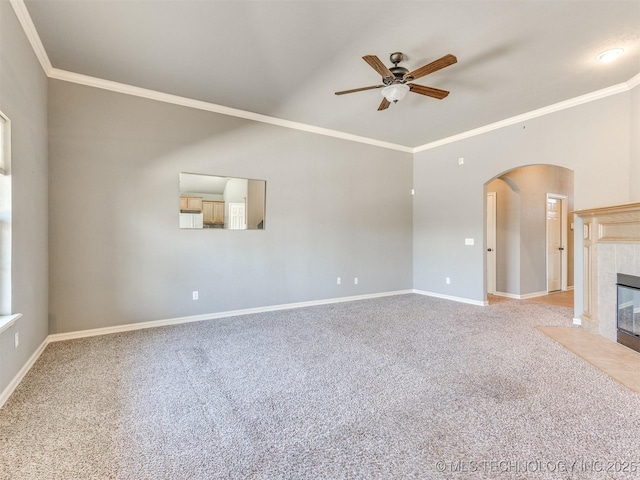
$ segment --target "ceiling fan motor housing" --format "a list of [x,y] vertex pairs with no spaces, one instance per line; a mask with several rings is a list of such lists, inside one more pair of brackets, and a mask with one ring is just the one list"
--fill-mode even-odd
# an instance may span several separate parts
[[395,80],[404,83],[407,81],[413,80],[413,77],[404,77],[405,74],[409,73],[409,69],[399,66],[395,66],[388,69],[393,73],[396,78]]
[[404,55],[400,52],[395,52],[390,55],[390,61],[395,65],[389,68],[389,71],[394,74],[394,78],[387,77],[383,78],[383,84],[390,85],[396,83],[405,83],[409,81],[413,80],[413,77],[403,77],[410,71],[406,68],[397,65],[404,59]]

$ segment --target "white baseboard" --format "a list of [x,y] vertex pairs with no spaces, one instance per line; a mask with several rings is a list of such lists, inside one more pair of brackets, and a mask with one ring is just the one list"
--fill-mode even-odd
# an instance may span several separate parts
[[539,297],[548,295],[548,292],[546,291],[538,291],[540,292],[535,292],[527,294],[521,295],[520,298],[523,299],[527,299]]
[[522,300],[544,296],[548,295],[548,291],[541,291],[522,295],[503,292],[494,292],[493,295],[503,297],[514,299]]
[[8,385],[0,394],[0,409],[4,405],[9,398],[28,372],[38,359],[48,344],[49,343],[48,336],[35,351]]
[[574,325],[578,325],[581,326],[582,324],[582,320],[579,318],[573,318],[573,323]]
[[22,368],[0,395],[0,409],[4,405],[25,376],[38,359],[48,344],[54,342],[116,333],[151,328],[210,320],[236,316],[314,306],[376,298],[413,293],[414,289],[403,290],[336,298],[294,303],[213,313],[129,324],[48,335]]
[[412,289],[379,293],[345,297],[341,297],[319,300],[276,305],[229,311],[166,319],[128,324],[56,334],[51,334],[47,337],[49,342],[54,342],[123,332],[151,328],[174,325],[252,314],[306,307],[353,301],[389,296],[413,293]]
[[503,292],[496,291],[491,295],[502,297],[514,299],[520,299],[520,295]]
[[414,289],[412,293],[438,298],[449,300],[461,303],[469,304],[479,306],[487,306],[489,301],[482,301],[470,299],[462,297],[459,297],[442,294]]

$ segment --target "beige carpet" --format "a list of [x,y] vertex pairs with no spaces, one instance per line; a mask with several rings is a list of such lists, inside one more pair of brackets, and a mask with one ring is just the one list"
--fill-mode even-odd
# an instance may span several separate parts
[[537,325],[570,326],[573,312],[567,308],[512,301],[480,308],[411,294],[363,301],[276,312],[62,342],[51,344],[0,412],[0,479],[396,479],[485,478],[576,479],[639,478],[635,472],[603,472],[601,466],[621,469],[639,461],[640,398],[535,329]]

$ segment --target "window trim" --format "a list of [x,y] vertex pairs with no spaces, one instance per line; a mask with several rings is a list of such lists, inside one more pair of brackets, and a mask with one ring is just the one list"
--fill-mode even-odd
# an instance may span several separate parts
[[[9,228],[8,238],[0,237],[0,242],[6,242],[6,245],[0,245],[0,255],[4,258],[5,254],[8,258],[8,273],[4,272],[0,272],[0,280],[4,279],[8,281],[8,285],[0,285],[0,333],[14,325],[17,320],[23,315],[19,313],[13,313],[12,298],[12,254],[11,201],[11,179],[9,178],[8,182],[9,188],[8,208],[9,212],[8,218]],[[11,177],[11,121],[4,113],[0,111],[0,118],[2,121],[2,126],[0,126],[0,176],[4,177]]]
[[12,327],[18,319],[22,317],[22,313],[16,313],[18,314],[4,315],[0,316],[0,334],[4,331]]

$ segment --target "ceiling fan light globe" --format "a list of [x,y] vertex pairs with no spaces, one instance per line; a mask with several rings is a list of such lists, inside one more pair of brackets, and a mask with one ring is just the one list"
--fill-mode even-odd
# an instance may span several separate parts
[[402,100],[410,90],[409,86],[404,84],[393,84],[382,89],[381,94],[390,102],[395,103]]

